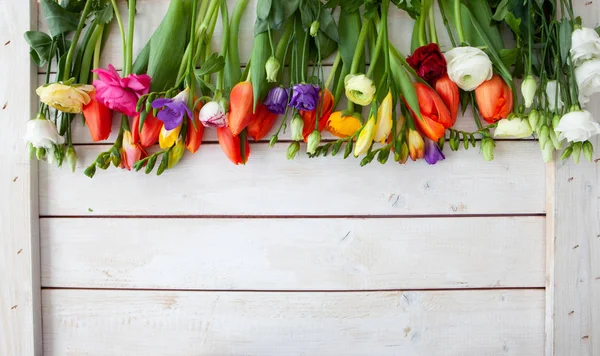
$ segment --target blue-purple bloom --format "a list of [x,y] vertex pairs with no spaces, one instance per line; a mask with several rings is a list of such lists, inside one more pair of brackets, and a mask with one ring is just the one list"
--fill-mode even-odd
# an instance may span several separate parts
[[157,109],[163,108],[158,114],[157,118],[164,123],[164,128],[167,130],[172,130],[180,126],[182,123],[187,112],[189,118],[193,119],[193,115],[187,104],[188,94],[188,90],[186,89],[173,98],[161,98],[155,99],[152,103],[152,108]]
[[445,156],[437,143],[427,138],[424,138],[425,142],[425,150],[424,159],[429,165],[433,165],[440,161],[445,159]]
[[312,111],[316,108],[319,98],[319,87],[311,84],[295,84],[292,89],[292,97],[289,105],[299,110],[308,111]]
[[285,113],[288,102],[288,94],[287,90],[279,86],[277,86],[270,90],[264,102],[264,104],[271,113],[280,115]]

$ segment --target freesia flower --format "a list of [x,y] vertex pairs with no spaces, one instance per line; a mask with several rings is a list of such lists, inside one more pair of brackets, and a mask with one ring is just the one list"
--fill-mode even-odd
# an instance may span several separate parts
[[316,116],[318,111],[320,112],[319,123],[319,127],[316,129],[320,132],[324,129],[334,107],[334,98],[332,93],[326,88],[325,91],[321,91],[320,96],[322,95],[322,100],[319,101],[319,106],[311,111],[307,111],[301,110],[300,114],[304,123],[302,134],[306,142],[310,134],[315,130],[316,122]]
[[168,163],[167,168],[171,169],[177,165],[183,156],[185,151],[185,144],[183,140],[178,140],[171,150],[169,150],[168,155]]
[[424,146],[425,144],[422,136],[416,131],[412,129],[409,129],[407,135],[407,141],[409,152],[410,157],[413,161],[424,158]]
[[159,146],[163,149],[167,149],[173,146],[178,140],[181,129],[181,125],[176,127],[171,130],[167,130],[164,124],[160,131],[159,140]]
[[580,104],[585,106],[589,101],[591,96],[596,93],[600,92],[600,59],[592,59],[584,62],[574,70],[577,83],[579,90],[579,98]]
[[270,112],[266,106],[262,104],[258,104],[257,109],[255,114],[252,114],[252,118],[250,122],[247,127],[247,132],[249,137],[256,141],[258,141],[265,137],[270,131],[274,125],[278,118],[278,114]]
[[526,108],[530,108],[532,106],[537,90],[537,84],[534,77],[531,74],[526,77],[522,83],[521,90],[524,100],[524,104]]
[[507,117],[512,112],[513,106],[513,95],[511,90],[507,83],[498,75],[494,75],[491,79],[480,85],[475,91],[475,95],[480,114],[486,122],[493,123]]
[[279,61],[275,56],[271,56],[267,61],[265,65],[267,80],[269,83],[273,83],[277,82],[277,79],[279,71],[281,66]]
[[417,127],[427,137],[436,142],[442,137],[444,136],[446,129],[451,127],[454,123],[449,110],[436,92],[426,85],[419,83],[414,83],[414,84],[419,102],[419,106],[422,118],[415,117],[414,121]]
[[457,117],[459,109],[460,101],[460,95],[458,86],[451,80],[447,74],[438,79],[435,84],[435,90],[443,101],[449,110],[451,115],[452,123],[451,128],[455,124]]
[[492,63],[486,53],[477,48],[471,47],[457,47],[445,53],[445,57],[447,62],[447,68],[449,77],[464,91],[472,91],[485,81],[492,79],[493,71]]
[[352,102],[358,105],[365,106],[370,104],[374,98],[376,92],[376,88],[372,80],[368,78],[365,74],[360,74],[356,75],[350,74],[345,77],[344,81],[345,87],[345,92],[348,99]]
[[407,61],[410,66],[417,72],[417,74],[431,85],[435,84],[437,80],[447,73],[447,65],[446,60],[439,47],[436,43],[430,43],[430,44],[417,48],[414,52],[412,56],[408,56]]
[[238,136],[248,125],[252,118],[253,108],[253,90],[251,82],[240,82],[233,87],[230,94],[230,109],[228,117],[228,122],[229,128],[233,136]]
[[596,135],[600,134],[600,124],[594,120],[592,114],[588,111],[583,110],[579,111],[572,111],[562,117],[557,127],[555,127],[555,131],[558,135],[558,139],[561,140],[565,139],[569,142],[584,142]]
[[358,136],[354,150],[354,156],[357,157],[367,152],[372,145],[375,132],[375,117],[371,116]]
[[573,31],[572,36],[572,43],[570,51],[573,64],[576,67],[580,65],[585,61],[591,59],[600,59],[600,37],[594,29],[582,27]]
[[173,98],[159,98],[154,100],[151,105],[155,109],[161,109],[158,113],[157,118],[163,122],[165,129],[169,131],[174,129],[182,124],[185,116],[192,119],[193,115],[188,105],[189,89],[186,89],[182,91]]
[[89,93],[93,92],[94,87],[90,85],[67,85],[60,83],[54,83],[37,87],[36,92],[39,97],[41,102],[58,110],[67,113],[72,113],[77,114],[82,112],[83,106],[88,104],[91,101]]
[[147,156],[147,154],[143,148],[140,145],[133,142],[132,134],[129,130],[125,130],[123,134],[123,138],[121,150],[121,168],[125,169],[130,170],[136,162],[143,158]]
[[547,96],[548,102],[548,108],[552,111],[556,110],[560,110],[564,105],[561,94],[561,88],[560,84],[558,84],[556,80],[552,80],[547,82],[546,90],[545,91]]
[[55,125],[52,121],[48,120],[40,113],[36,118],[29,121],[27,123],[26,133],[23,139],[37,149],[45,149],[49,163],[52,163],[54,158],[54,153],[56,146],[64,144],[64,138],[58,134],[58,131]]
[[360,120],[354,116],[350,115],[342,116],[342,111],[338,111],[331,114],[327,122],[326,130],[336,136],[341,138],[345,138],[353,135],[363,126]]
[[280,86],[277,86],[270,90],[263,104],[268,108],[268,110],[272,113],[281,115],[285,113],[288,102],[288,91]]
[[317,106],[319,98],[319,87],[311,84],[295,84],[292,89],[292,96],[290,101],[289,106],[294,107],[299,110],[310,111],[314,110]]
[[433,141],[426,138],[425,140],[424,158],[426,162],[430,165],[434,165],[438,162],[445,159],[445,156],[437,143]]
[[109,138],[112,128],[112,114],[111,110],[97,100],[95,92],[94,91],[90,93],[90,100],[82,109],[84,118],[87,126],[90,132],[91,137],[94,142],[105,140]]
[[378,109],[377,116],[377,121],[375,129],[374,137],[374,141],[379,142],[383,144],[387,139],[391,131],[393,125],[392,118],[393,103],[392,94],[390,90],[383,100]]
[[291,129],[291,139],[295,141],[299,141],[304,139],[302,134],[304,126],[304,122],[299,114],[295,114],[292,119],[290,123]]
[[148,93],[150,86],[151,78],[145,74],[140,75],[132,74],[122,79],[115,68],[109,64],[107,70],[99,68],[91,71],[99,75],[99,80],[94,80],[93,84],[97,92],[97,97],[100,102],[112,110],[116,111],[128,116],[134,116],[136,113],[137,100],[143,95]]
[[204,105],[200,111],[200,120],[203,126],[208,127],[226,127],[227,125],[228,115],[222,101],[210,101]]
[[498,123],[494,133],[494,137],[499,138],[523,138],[531,136],[533,132],[528,120],[519,117],[515,117],[510,119],[501,119]]
[[160,133],[164,124],[153,115],[152,111],[150,111],[145,118],[141,133],[139,132],[140,118],[140,114],[137,114],[134,118],[132,126],[132,135],[134,143],[138,143],[144,148],[150,147],[158,142]]
[[246,163],[249,157],[250,153],[250,146],[247,139],[244,140],[245,150],[245,157],[242,157],[241,150],[241,146],[240,142],[241,138],[237,137],[234,137],[230,130],[227,128],[217,128],[217,135],[219,143],[222,149],[226,155],[233,163],[237,165]]

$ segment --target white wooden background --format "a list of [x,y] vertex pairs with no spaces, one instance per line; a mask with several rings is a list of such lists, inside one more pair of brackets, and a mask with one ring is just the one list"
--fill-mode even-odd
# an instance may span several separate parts
[[[447,154],[448,159],[431,168],[423,162],[401,166],[391,163],[360,168],[357,161],[338,158],[285,160],[285,142],[269,149],[266,142],[253,144],[250,162],[246,167],[235,167],[226,159],[210,129],[198,154],[185,157],[177,168],[159,177],[109,170],[90,180],[80,172],[108,145],[90,143],[86,128],[75,129],[80,171],[75,174],[43,164],[28,164],[21,139],[34,85],[20,82],[20,95],[4,83],[0,88],[0,119],[9,129],[0,132],[0,154],[8,169],[0,169],[3,196],[0,200],[0,278],[20,287],[0,290],[0,355],[25,355],[42,353],[53,355],[537,355],[600,355],[600,201],[598,165],[559,163],[545,167],[536,142],[525,140],[499,141],[495,162],[486,163],[477,150]],[[36,5],[0,0],[1,30],[0,70],[34,80],[22,34],[37,17]],[[163,17],[168,0],[138,0],[135,47],[138,52]],[[391,37],[407,52],[412,22],[402,12],[393,11]],[[255,4],[252,0],[243,19],[240,42],[243,61],[249,57]],[[114,30],[102,61],[121,68],[120,39]],[[580,2],[576,9],[589,27],[597,26],[600,4]],[[469,117],[457,123],[462,128],[474,127]],[[220,29],[218,25],[213,46],[219,47]],[[38,313],[41,300],[41,333]]]

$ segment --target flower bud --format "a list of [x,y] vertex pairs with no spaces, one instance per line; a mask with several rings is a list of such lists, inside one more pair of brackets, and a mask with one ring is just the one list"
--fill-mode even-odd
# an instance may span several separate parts
[[553,161],[554,155],[555,150],[553,145],[546,145],[546,147],[542,149],[542,157],[545,163],[549,163]]
[[550,139],[549,130],[548,126],[544,125],[543,125],[539,131],[539,143],[542,150],[546,147],[546,145]]
[[572,154],[573,160],[577,165],[580,161],[580,157],[582,149],[582,144],[581,142],[577,142],[572,145],[573,152]]
[[561,159],[564,160],[568,159],[572,154],[573,150],[571,147],[567,147],[563,152],[561,156]]
[[36,149],[36,156],[38,160],[44,160],[46,157],[46,149],[44,147],[40,147]]
[[321,141],[321,135],[319,131],[315,130],[309,135],[307,145],[307,153],[312,154],[314,154],[317,148]]
[[266,63],[265,67],[266,71],[267,79],[268,82],[273,83],[277,82],[278,74],[281,67],[279,60],[274,56],[271,56]]
[[540,116],[537,110],[531,110],[529,114],[528,120],[529,122],[530,127],[535,131],[537,128],[538,123]]
[[75,172],[75,170],[77,162],[77,157],[75,149],[71,146],[70,145],[67,149],[66,154],[66,159],[68,164],[71,169],[72,172]]
[[362,130],[359,134],[354,151],[354,156],[357,157],[367,152],[373,143],[373,139],[375,132],[375,117],[372,115],[365,125]]
[[535,98],[535,95],[537,91],[537,84],[534,77],[530,73],[522,83],[521,89],[525,104],[526,107],[529,108],[531,107]]
[[485,160],[488,161],[492,161],[494,158],[494,153],[496,145],[494,140],[491,138],[487,137],[482,140],[481,145],[481,151]]
[[401,149],[399,154],[399,158],[398,162],[401,164],[405,164],[407,161],[409,157],[409,148],[406,142],[403,142],[401,146]]
[[320,24],[317,20],[313,21],[310,27],[310,34],[312,37],[316,37],[320,28]]
[[416,131],[412,129],[409,129],[407,135],[407,141],[409,152],[410,157],[413,161],[424,158],[424,150],[425,150],[424,146],[425,144],[422,136]]
[[549,130],[549,136],[552,143],[553,147],[557,150],[562,148],[562,140],[560,140],[559,141],[558,136],[554,130]]
[[185,140],[179,139],[173,148],[169,150],[168,157],[168,168],[170,169],[177,165],[181,159],[185,151]]
[[85,175],[90,178],[93,178],[94,174],[95,176],[96,169],[96,165],[94,164],[85,169],[84,174]]
[[583,152],[585,157],[591,162],[593,162],[593,155],[594,151],[593,144],[589,141],[585,141],[583,144]]
[[291,132],[292,140],[297,141],[303,140],[303,132],[304,122],[299,114],[295,114],[292,119],[291,122]]
[[300,146],[299,142],[295,141],[289,144],[287,151],[287,159],[290,160],[294,159],[299,151],[300,150]]
[[276,135],[272,135],[274,136],[271,136],[269,143],[269,147],[273,147],[278,141],[278,136]]
[[27,148],[29,155],[30,159],[33,159],[36,155],[36,149],[31,142],[28,142],[27,144]]
[[557,114],[555,114],[552,119],[552,127],[554,128],[558,127],[561,119],[561,116]]

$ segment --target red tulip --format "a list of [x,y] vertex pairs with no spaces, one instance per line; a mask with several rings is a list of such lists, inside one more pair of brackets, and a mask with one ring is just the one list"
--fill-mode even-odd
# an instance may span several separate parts
[[446,74],[440,78],[436,81],[435,88],[436,91],[447,107],[450,111],[451,116],[452,120],[452,127],[455,123],[457,118],[460,102],[460,95],[458,86],[451,80],[447,74]]
[[495,74],[491,79],[483,83],[478,87],[475,90],[476,101],[479,108],[479,112],[486,122],[490,123],[494,123],[506,117],[512,112],[513,106],[513,97],[511,89],[507,83],[499,76]]
[[141,135],[139,131],[140,118],[140,114],[137,114],[134,118],[132,126],[132,134],[134,143],[140,143],[142,147],[146,148],[151,146],[157,143],[159,138],[160,133],[163,123],[155,117],[151,111],[148,112],[145,120],[143,126]]
[[[192,123],[191,119],[188,118],[188,124],[185,144],[187,148],[192,154],[196,152],[199,148],[201,144],[205,128],[202,124],[199,119],[199,112],[202,107],[201,103],[196,106],[196,108],[194,111],[194,122]],[[195,123],[195,128],[193,127]]]
[[321,115],[319,119],[319,124],[318,131],[321,132],[327,126],[327,122],[333,110],[334,106],[334,98],[332,93],[327,89],[325,89],[325,92],[321,91],[319,98],[323,94],[322,100],[319,101],[319,106],[315,110],[311,111],[300,111],[300,114],[304,123],[303,129],[303,133],[304,141],[307,142],[309,135],[315,130],[317,110],[320,110]]
[[253,89],[250,82],[242,82],[235,85],[232,89],[230,95],[230,110],[228,120],[230,130],[233,136],[238,136],[248,125],[252,118],[253,110]]
[[86,124],[88,127],[93,141],[96,142],[108,139],[110,135],[112,127],[112,111],[96,99],[96,94],[95,91],[90,93],[90,102],[82,108]]
[[445,130],[453,125],[454,121],[451,116],[450,112],[438,94],[432,88],[420,83],[414,83],[418,98],[422,119],[415,117],[414,122],[421,132],[430,139],[436,142],[442,137],[444,136]]
[[134,164],[141,159],[146,157],[147,155],[146,151],[138,143],[134,143],[132,137],[132,133],[126,129],[123,134],[121,152],[121,167],[130,171]]
[[259,103],[255,114],[252,114],[252,118],[247,127],[247,133],[253,140],[258,141],[265,137],[270,131],[277,120],[278,115],[270,112],[266,106],[261,103]]
[[237,165],[246,163],[249,157],[250,153],[250,146],[248,142],[247,138],[244,138],[245,150],[245,156],[246,157],[242,158],[240,141],[243,139],[239,137],[234,137],[230,130],[226,127],[221,128],[217,128],[217,135],[219,143],[222,149],[227,156],[233,163]]

